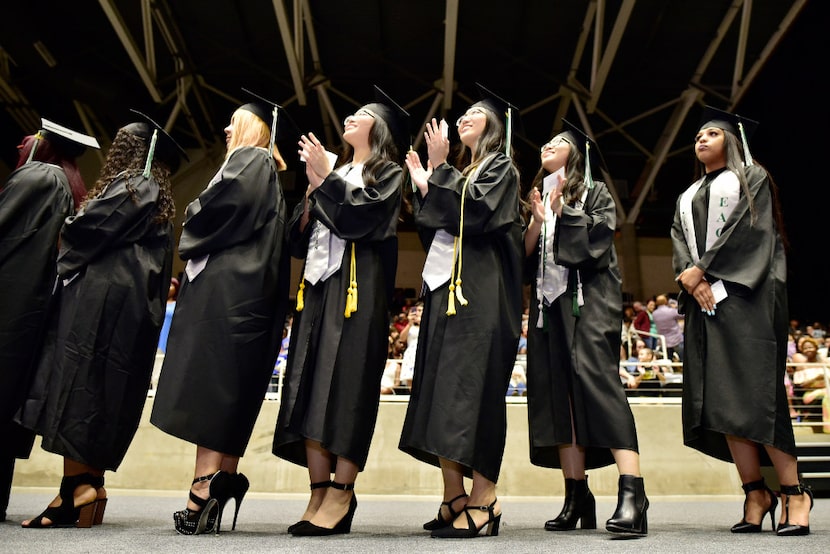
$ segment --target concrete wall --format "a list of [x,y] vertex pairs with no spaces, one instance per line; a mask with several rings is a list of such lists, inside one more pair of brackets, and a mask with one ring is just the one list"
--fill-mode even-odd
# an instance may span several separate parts
[[[667,398],[664,403],[632,404],[640,440],[641,466],[649,494],[658,495],[691,494],[738,494],[741,484],[732,465],[710,458],[683,446],[679,404]],[[406,408],[405,397],[382,402],[366,469],[358,478],[358,489],[365,494],[439,495],[441,491],[440,469],[417,461],[397,448]],[[148,398],[140,428],[122,465],[117,472],[106,474],[107,487],[134,489],[186,490],[193,476],[195,446],[165,434],[148,422],[153,400]],[[537,496],[561,495],[564,491],[561,471],[536,467],[529,463],[526,403],[521,401],[508,403],[508,436],[498,491],[500,495]],[[279,403],[265,400],[247,451],[240,464],[240,470],[250,478],[252,491],[308,493],[307,470],[271,455],[271,444]],[[40,449],[38,439],[30,459],[17,461],[14,485],[56,487],[61,478],[62,458]],[[597,495],[615,495],[618,475],[615,466],[590,471],[591,487]]]

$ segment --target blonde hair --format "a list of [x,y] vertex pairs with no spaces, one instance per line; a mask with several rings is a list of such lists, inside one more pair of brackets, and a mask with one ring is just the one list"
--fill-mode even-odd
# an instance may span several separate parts
[[[227,148],[227,157],[234,149],[245,146],[253,146],[267,148],[270,141],[270,129],[266,123],[250,111],[239,108],[232,114],[231,122],[232,132]],[[286,169],[286,164],[275,144],[271,154],[275,160],[278,171],[282,171]]]

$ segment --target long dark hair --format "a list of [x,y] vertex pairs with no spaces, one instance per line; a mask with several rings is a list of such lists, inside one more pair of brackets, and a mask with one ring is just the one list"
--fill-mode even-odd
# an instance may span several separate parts
[[[376,116],[369,132],[370,155],[364,163],[362,175],[366,187],[374,187],[377,182],[377,177],[384,166],[389,162],[397,163],[398,155],[398,150],[389,127],[382,117]],[[339,160],[347,161],[352,159],[354,151],[352,146],[347,143]]]
[[455,166],[466,175],[475,169],[489,154],[504,150],[505,144],[505,131],[504,124],[497,115],[484,105],[477,104],[482,107],[486,118],[484,130],[475,145],[475,152],[465,146],[458,151],[455,161]]
[[[563,203],[573,206],[575,202],[581,198],[585,190],[586,186],[584,182],[585,166],[585,160],[580,149],[568,139],[570,147],[569,152],[566,162],[565,184],[563,186]],[[522,204],[528,208],[527,216],[528,220],[530,216],[529,209],[530,205],[529,196],[535,189],[543,192],[543,181],[550,173],[544,167],[540,167],[532,182],[531,188],[528,194],[528,200]]]
[[[724,145],[726,157],[726,167],[735,174],[739,181],[742,193],[747,199],[750,215],[750,221],[753,225],[757,219],[757,212],[754,200],[750,193],[744,166],[744,152],[742,144],[738,136],[726,129],[722,129],[724,133]],[[789,248],[780,201],[778,189],[769,171],[753,158],[752,163],[764,169],[768,178],[772,203],[772,215],[775,226],[781,238],[785,249]],[[705,166],[696,157],[695,172],[695,181],[705,174]]]
[[[148,148],[145,139],[132,134],[120,128],[109,149],[104,165],[101,170],[99,177],[87,195],[82,206],[92,199],[96,197],[112,182],[120,175],[124,174],[127,182],[126,187],[131,197],[135,201],[135,190],[131,180],[143,174]],[[156,203],[156,214],[154,218],[155,223],[162,224],[172,220],[175,215],[175,208],[170,180],[170,169],[157,158],[154,158],[151,168],[151,174],[159,186],[159,197]]]

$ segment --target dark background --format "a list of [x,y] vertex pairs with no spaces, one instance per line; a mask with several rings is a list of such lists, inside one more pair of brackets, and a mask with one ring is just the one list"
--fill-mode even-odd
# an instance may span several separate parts
[[[314,130],[334,150],[337,145],[337,130],[326,120],[317,89],[322,82],[339,120],[371,99],[372,83],[380,86],[412,113],[413,135],[417,136],[444,74],[445,0],[351,0],[347,2],[307,1],[319,50],[316,62],[306,39],[301,63],[307,104],[297,102],[272,0],[153,0],[154,30],[157,66],[155,81],[163,100],[153,101],[99,1],[80,0],[76,2],[16,3],[5,8],[0,23],[0,160],[13,169],[20,137],[35,131],[41,116],[79,130],[86,128],[77,108],[80,103],[92,117],[90,132],[106,147],[118,128],[133,118],[128,108],[136,108],[169,125],[170,132],[190,151],[193,163],[217,167],[225,148],[222,130],[235,107],[248,100],[239,90],[244,86],[282,104],[304,131]],[[830,321],[830,300],[824,291],[828,273],[828,189],[823,172],[830,122],[824,82],[828,67],[828,1],[808,0],[754,81],[733,107],[730,98],[741,15],[737,14],[706,71],[694,81],[693,74],[726,14],[743,3],[735,0],[636,0],[594,111],[586,116],[607,163],[626,213],[633,207],[648,158],[658,143],[677,98],[690,87],[706,92],[689,112],[635,222],[638,237],[667,237],[677,197],[693,179],[692,143],[704,104],[731,110],[761,122],[751,141],[753,156],[769,169],[779,187],[789,240],[790,313],[803,322]],[[521,108],[525,133],[514,142],[525,188],[538,168],[538,147],[555,134],[559,107],[570,121],[581,122],[573,102],[563,103],[561,97],[539,106],[542,99],[558,93],[574,94],[584,106],[589,103],[594,24],[586,16],[598,3],[587,0],[461,0],[459,4],[451,108],[441,112],[451,123],[478,97],[475,82],[480,82]],[[747,39],[745,71],[761,57],[765,46],[799,0],[754,0]],[[140,3],[135,0],[112,0],[138,51],[144,53]],[[306,185],[292,140],[279,144],[290,166],[284,178],[290,203],[299,199]],[[186,99],[190,115],[170,118],[181,78],[193,79]],[[623,0],[607,0],[602,32],[603,45],[607,45]],[[178,67],[158,30],[162,20],[177,46]],[[49,68],[32,46],[37,40],[46,45],[58,64]],[[591,26],[583,55],[575,63],[574,54],[583,26]],[[177,198],[180,212],[189,199]],[[290,20],[293,2],[284,2]]]

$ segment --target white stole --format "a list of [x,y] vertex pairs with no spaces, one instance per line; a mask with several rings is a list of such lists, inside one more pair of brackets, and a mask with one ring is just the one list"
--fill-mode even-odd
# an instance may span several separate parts
[[[452,275],[452,270],[455,259],[453,255],[455,237],[443,229],[436,230],[436,232],[430,245],[422,272],[422,278],[431,292],[435,290],[449,281]],[[484,166],[489,162],[491,156],[482,161],[469,178],[470,182],[476,180]]]
[[[339,238],[327,227],[315,219],[313,224],[307,252],[304,278],[313,285],[330,277],[340,269],[346,245],[346,240]],[[362,177],[363,164],[347,164],[335,170],[347,183],[362,188],[366,187]]]
[[[569,269],[554,262],[554,246],[556,238],[557,217],[550,205],[549,197],[551,192],[562,185],[565,179],[564,165],[560,170],[545,177],[543,181],[543,204],[545,212],[545,217],[540,236],[540,261],[537,273],[537,291],[538,309],[537,328],[543,328],[543,307],[552,305],[554,301],[567,291],[569,274]],[[581,197],[575,204],[575,209],[583,209],[587,194],[587,187]],[[580,293],[579,302],[580,307],[584,303]]]
[[[725,170],[713,179],[709,187],[709,199],[707,209],[707,225],[705,247],[707,251],[711,248],[720,236],[726,223],[737,204],[740,196],[740,183],[736,175],[731,170]],[[704,177],[693,184],[683,193],[680,199],[680,219],[684,237],[690,252],[693,262],[697,263],[700,259],[697,245],[692,207],[693,198],[703,183]],[[710,284],[717,304],[728,296],[722,280]]]
[[[197,277],[205,268],[209,258],[209,254],[201,257],[189,259],[186,264],[184,269],[189,281],[194,281]],[[209,189],[221,180],[222,174],[230,158],[230,153],[226,158],[223,163],[204,189]],[[198,198],[195,198],[188,207],[189,212],[190,206],[194,206],[200,210],[200,203]]]
[[[732,171],[726,170],[717,176],[710,184],[707,220],[707,228],[705,246],[707,250],[711,248],[719,237],[729,217],[737,204],[740,194],[740,184],[738,178]],[[682,195],[680,201],[680,217],[684,236],[692,258],[695,263],[699,262],[700,256],[697,246],[692,208],[692,200],[702,184],[704,179],[700,179],[689,187]]]

